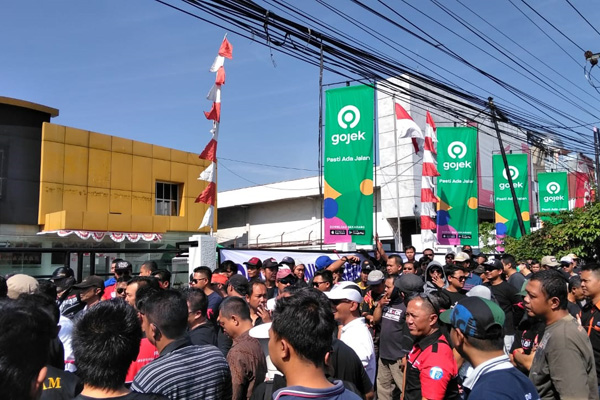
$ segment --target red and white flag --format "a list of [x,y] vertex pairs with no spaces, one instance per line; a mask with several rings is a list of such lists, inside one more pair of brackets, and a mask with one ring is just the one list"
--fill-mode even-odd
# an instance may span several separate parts
[[415,150],[415,154],[419,152],[419,141],[422,141],[424,137],[422,131],[412,118],[407,112],[399,103],[395,103],[396,125],[396,130],[399,138],[405,138],[409,137],[412,138],[413,146]]
[[437,242],[435,231],[436,227],[436,223],[434,219],[436,215],[436,209],[435,205],[438,201],[435,194],[434,177],[440,175],[437,169],[437,152],[435,146],[437,142],[436,127],[432,117],[427,110],[426,119],[427,125],[425,131],[423,154],[423,161],[421,191],[421,239],[424,247],[434,247]]

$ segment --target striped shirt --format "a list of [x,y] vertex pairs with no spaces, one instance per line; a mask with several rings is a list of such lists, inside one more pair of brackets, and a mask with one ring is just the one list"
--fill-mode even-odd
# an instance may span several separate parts
[[160,357],[142,368],[136,376],[131,387],[134,391],[144,393],[155,393],[162,394],[173,400],[184,400],[205,399],[210,400],[231,399],[231,376],[229,367],[221,351],[212,345],[198,346],[192,345],[186,337],[177,340],[168,345],[161,353]]

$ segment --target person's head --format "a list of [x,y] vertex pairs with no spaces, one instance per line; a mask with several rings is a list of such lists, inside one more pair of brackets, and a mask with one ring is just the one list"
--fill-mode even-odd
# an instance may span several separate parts
[[114,274],[116,269],[116,265],[121,261],[124,261],[120,258],[116,258],[112,260],[110,268],[110,273],[113,274]]
[[456,291],[460,291],[464,288],[466,277],[466,273],[465,269],[458,267],[452,267],[447,269],[446,273],[447,275],[448,284]]
[[476,257],[476,263],[479,265],[483,265],[488,259],[486,255],[482,253],[479,253]]
[[158,280],[159,285],[161,289],[169,289],[170,287],[171,276],[171,272],[166,269],[160,269],[155,271],[152,275],[154,277]]
[[558,262],[554,256],[544,256],[540,262],[542,270],[545,270],[560,267],[560,263]]
[[250,309],[248,304],[244,299],[237,297],[229,297],[223,300],[219,308],[218,324],[222,327],[224,333],[233,339],[244,333],[252,327],[252,321],[250,315]]
[[51,341],[56,338],[56,325],[48,313],[33,304],[17,300],[13,301],[3,300],[0,304],[0,325],[3,329],[0,339],[0,392],[3,399],[12,400],[31,400],[38,399],[41,392],[46,375],[46,370]]
[[276,275],[276,284],[279,293],[283,293],[286,287],[291,285],[295,285],[298,279],[292,272],[291,269],[286,266],[284,267],[280,267]]
[[103,301],[83,315],[76,323],[73,331],[72,340],[73,351],[77,362],[77,374],[85,385],[96,389],[115,390],[120,389],[124,384],[127,373],[132,362],[137,358],[142,335],[142,330],[135,310],[125,302],[117,301]]
[[126,298],[126,292],[127,286],[130,280],[129,278],[125,277],[120,277],[117,281],[115,285],[115,297],[125,300]]
[[76,284],[72,287],[78,292],[80,296],[80,300],[87,305],[90,306],[100,301],[104,292],[104,281],[101,277],[94,275],[90,275],[84,279],[81,283]]
[[526,294],[524,298],[524,302],[525,308],[529,316],[536,316],[546,320],[550,320],[556,311],[566,310],[568,301],[567,283],[564,277],[560,272],[553,270],[545,270],[532,275],[525,288]]
[[541,266],[539,261],[535,259],[533,259],[530,264],[530,269],[532,273],[535,273],[540,271],[541,270]]
[[386,270],[388,274],[389,275],[399,275],[402,269],[402,258],[398,255],[394,254],[389,256],[388,255],[388,259],[386,263]]
[[115,279],[117,279],[121,277],[131,277],[133,268],[131,263],[125,260],[121,259],[115,259],[112,264],[112,270],[114,274]]
[[560,260],[561,267],[565,273],[566,272],[570,276],[573,272],[574,267],[575,269],[576,264],[573,259],[569,256],[568,255],[563,257]]
[[472,248],[470,245],[464,245],[461,251],[466,253],[470,255],[468,256],[472,256],[473,253]]
[[228,280],[227,293],[227,297],[240,297],[245,298],[249,291],[249,283],[247,279],[243,276],[239,274],[235,274]]
[[406,315],[406,321],[410,334],[417,338],[427,336],[438,328],[438,323],[439,307],[435,304],[433,299],[430,294],[425,294],[424,293],[415,295],[408,301]]
[[428,258],[430,261],[433,260],[435,255],[433,249],[429,248],[427,248],[423,250],[423,256]]
[[391,298],[397,295],[400,295],[400,291],[396,288],[395,288],[394,284],[396,277],[392,276],[388,276],[385,278],[384,285],[385,285],[384,294],[389,297],[387,298],[393,299]]
[[253,257],[248,261],[243,263],[246,265],[248,278],[249,280],[254,278],[258,278],[259,276],[260,269],[262,266],[262,261],[257,257]]
[[141,265],[140,270],[139,276],[153,276],[156,271],[158,270],[158,266],[156,262],[154,261],[146,261]]
[[186,300],[182,293],[174,290],[158,290],[145,298],[141,307],[140,312],[142,315],[142,328],[150,342],[161,350],[167,344],[184,336],[187,330],[187,324],[188,308]]
[[249,283],[249,292],[246,298],[248,304],[252,311],[256,312],[260,307],[266,307],[267,297],[267,288],[264,282],[258,280],[254,280]]
[[332,290],[326,293],[331,303],[335,318],[340,324],[345,325],[360,316],[360,304],[363,300],[362,292],[357,284],[353,282],[342,282],[335,285]]
[[405,254],[408,260],[414,261],[415,260],[416,248],[413,246],[409,246],[405,247]]
[[38,286],[36,293],[40,293],[56,301],[57,295],[57,287],[52,280],[40,280]]
[[518,270],[521,272],[529,272],[531,271],[529,263],[525,260],[520,260],[517,262],[518,266]]
[[504,254],[500,257],[501,263],[502,261],[504,271],[505,273],[509,273],[509,271],[516,271],[517,264],[515,259],[516,258],[509,254]]
[[271,284],[275,283],[276,279],[276,275],[278,270],[279,264],[275,258],[268,258],[263,261],[263,265],[262,269],[264,277],[265,277],[265,281]]
[[37,280],[33,277],[25,274],[16,274],[7,278],[7,296],[12,299],[17,299],[22,293],[29,294],[35,293],[38,289],[39,284]]
[[305,270],[306,268],[304,264],[298,264],[292,267],[294,268],[292,269],[293,273],[298,279],[299,280],[303,281],[305,278]]
[[233,275],[238,274],[238,265],[234,262],[231,260],[226,260],[220,264],[220,267],[223,273],[226,275],[228,279],[232,277]]
[[227,295],[228,278],[220,269],[216,269],[218,270],[213,271],[212,277],[211,279],[212,289],[219,293],[220,297],[226,297]]
[[385,292],[385,276],[382,271],[376,270],[372,270],[368,275],[367,283],[371,290],[372,296],[376,298],[381,295]]
[[190,281],[190,287],[204,290],[208,286],[210,285],[212,277],[212,272],[210,268],[205,266],[196,267],[193,271],[193,277]]
[[281,265],[279,266],[286,266],[290,268],[293,271],[296,264],[295,260],[292,257],[286,256],[284,257],[283,257],[279,264]]
[[470,254],[468,254],[464,252],[459,252],[454,258],[453,264],[457,267],[463,269],[467,270],[470,266],[471,259],[469,255]]
[[416,271],[415,266],[413,262],[405,262],[403,266],[402,267],[402,273],[405,274],[416,274]]
[[496,282],[501,279],[501,275],[503,271],[504,267],[501,261],[497,260],[490,260],[485,263],[484,268],[485,272],[485,276],[489,282]]
[[445,260],[446,264],[453,264],[454,262],[455,255],[452,251],[451,253],[447,253],[445,256]]
[[423,280],[420,275],[412,274],[403,274],[394,280],[394,287],[398,288],[399,291],[402,295],[405,301],[416,293],[421,293],[424,289],[423,284]]
[[581,275],[581,288],[585,296],[589,298],[594,304],[598,301],[594,300],[600,296],[600,264],[587,264],[582,267]]
[[[273,321],[269,335],[269,355],[276,368],[286,374],[297,372],[286,367],[291,364],[294,368],[299,364],[309,363],[320,368],[324,367],[325,356],[331,350],[333,334],[336,328],[336,324],[328,300],[321,292],[311,288],[307,288],[296,291],[292,296],[282,297],[277,301],[273,316]],[[295,359],[300,359],[302,363],[289,363]]]
[[569,293],[575,301],[580,301],[584,300],[586,296],[582,288],[582,280],[580,276],[575,275],[570,277],[568,284],[568,289]]
[[330,270],[320,270],[315,273],[312,282],[313,287],[323,292],[326,292],[332,289],[333,283],[333,276]]
[[[475,355],[482,355],[483,359],[493,358],[504,349],[504,337],[503,328],[505,315],[503,311],[495,302],[478,297],[469,297],[460,300],[452,309],[446,311],[440,315],[440,320],[447,324],[451,327],[450,338],[453,346],[466,361],[471,361]],[[487,358],[484,353],[491,353]]]
[[160,291],[160,287],[156,278],[152,277],[144,277],[136,276],[129,281],[125,292],[126,294],[125,300],[133,307],[136,307],[137,292],[140,289],[147,286]]
[[56,269],[53,273],[50,279],[56,285],[58,293],[61,293],[70,288],[75,283],[74,272],[70,267],[63,266]]
[[364,286],[368,285],[367,284],[368,278],[369,273],[374,270],[374,268],[373,264],[370,259],[366,259],[361,263],[361,267],[360,280]]
[[436,279],[440,278],[443,279],[444,277],[443,267],[438,263],[436,263],[432,262],[428,267],[426,271],[427,271],[427,275],[426,277],[427,281],[433,281],[431,280]]
[[189,330],[201,324],[207,320],[208,300],[206,295],[203,290],[192,288],[188,288],[183,293],[186,299],[188,310],[188,315],[187,320]]
[[343,278],[344,266],[343,266],[331,271],[332,275],[333,283],[335,284],[343,281]]

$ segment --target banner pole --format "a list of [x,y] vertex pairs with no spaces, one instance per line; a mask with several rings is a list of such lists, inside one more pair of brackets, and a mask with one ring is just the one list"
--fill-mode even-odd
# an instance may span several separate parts
[[490,109],[491,113],[492,120],[494,124],[502,157],[503,162],[506,173],[507,179],[511,193],[517,219],[522,236],[526,236],[526,232],[519,204],[516,195],[511,174],[508,163],[499,128],[497,121],[497,110],[493,101],[493,97],[488,97],[488,105]]
[[324,158],[323,149],[323,45],[321,42],[320,55],[319,89],[319,101],[318,134],[319,158],[318,162],[319,168],[319,196],[321,204],[320,207],[320,237],[319,248],[323,250],[323,231],[324,227],[323,223],[324,213],[324,205],[323,182],[324,177],[323,174],[323,156]]
[[[395,182],[396,196],[397,218],[397,226],[396,235],[397,233],[396,243],[398,247],[395,251],[402,251],[401,226],[400,206],[399,191],[399,176],[398,153],[398,142],[396,121],[396,117],[394,114],[394,126],[394,142],[395,164]],[[396,101],[395,95],[392,96],[394,106]]]

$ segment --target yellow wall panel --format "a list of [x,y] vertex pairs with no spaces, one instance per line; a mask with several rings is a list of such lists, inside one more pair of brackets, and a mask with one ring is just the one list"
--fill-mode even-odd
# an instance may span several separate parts
[[150,216],[154,214],[154,205],[153,198],[152,194],[148,193],[140,192],[131,192],[132,215],[146,215]]
[[177,162],[187,164],[188,158],[188,153],[180,150],[172,149],[171,148],[171,153],[170,160],[174,162]]
[[110,210],[110,189],[104,188],[100,188],[88,187],[87,204],[87,211],[100,214],[108,214]]
[[63,185],[61,184],[45,182],[40,182],[40,197],[38,219],[38,224],[45,224],[45,215],[48,214],[63,210]]
[[132,205],[131,192],[129,191],[111,189],[110,198],[110,213],[118,213],[124,215],[131,215],[131,203]]
[[111,161],[111,189],[127,190],[131,190],[132,184],[132,170],[133,156],[129,154],[116,153],[113,151]]
[[63,207],[62,209],[70,211],[86,211],[87,203],[87,186],[71,185],[66,185],[65,183],[63,190]]
[[112,139],[112,151],[121,153],[132,154],[133,145],[133,141],[129,139],[122,138],[113,136]]
[[43,222],[45,227],[45,230],[52,231],[58,230],[62,229],[62,221],[64,220],[63,215],[65,211],[64,210],[62,211],[46,214]]
[[90,212],[83,212],[83,225],[84,229],[88,230],[99,231],[108,231],[108,213]]
[[89,145],[89,131],[79,129],[70,127],[66,127],[65,136],[65,144],[70,144],[79,146],[88,147]]
[[198,154],[192,153],[187,153],[188,155],[187,164],[196,165],[201,165],[203,164],[203,160],[200,159]]
[[203,169],[203,167],[192,165],[188,165],[187,168],[188,169],[186,185],[186,196],[191,197],[197,197],[201,192],[204,185],[198,178],[200,174]]
[[158,216],[154,215],[153,218],[153,232],[159,233],[163,233],[167,231],[168,230],[169,222],[169,217],[167,216]]
[[132,231],[137,232],[156,232],[153,229],[153,216],[149,215],[131,215],[131,221]]
[[169,182],[171,178],[171,174],[170,172],[171,168],[171,163],[168,161],[158,159],[154,159],[153,162],[152,172],[154,180],[156,180],[165,182]]
[[60,125],[44,122],[42,129],[42,140],[58,142],[60,143],[64,143],[65,135],[65,127]]
[[187,179],[187,165],[182,163],[172,162],[171,161],[170,170],[170,176],[169,181],[174,182],[181,183],[185,183],[186,177]]
[[89,147],[102,150],[111,151],[112,149],[112,138],[111,136],[93,132],[89,132]]
[[175,217],[171,216],[170,218],[169,216],[169,231],[186,231],[187,229],[187,222],[185,217]]
[[83,229],[83,211],[79,211],[65,210],[63,219],[64,218],[63,222],[65,229],[72,230],[79,230]]
[[89,150],[88,175],[88,184],[90,187],[110,189],[111,180],[111,152],[108,151],[91,148]]
[[133,141],[133,145],[132,154],[135,155],[151,158],[153,157],[153,145],[151,144],[135,141]]
[[194,199],[188,198],[186,202],[186,211],[187,227],[187,231],[197,231],[207,206],[204,204],[198,203],[194,203]]
[[88,148],[69,144],[65,144],[64,157],[64,176],[63,180],[65,184],[86,186],[88,177],[88,162],[89,158],[88,153]]
[[64,144],[50,141],[43,141],[41,148],[41,159],[40,180],[43,182],[47,182],[62,183],[64,174]]
[[131,218],[132,216],[130,214],[126,215],[116,214],[108,214],[108,231],[119,232],[132,232]]
[[153,146],[153,158],[158,159],[170,161],[171,151],[171,149],[165,147],[154,145]]
[[134,155],[132,161],[132,180],[131,189],[134,191],[149,193],[153,193],[154,189],[154,183],[152,177],[153,160],[147,157],[137,156]]

